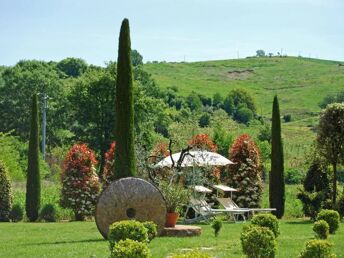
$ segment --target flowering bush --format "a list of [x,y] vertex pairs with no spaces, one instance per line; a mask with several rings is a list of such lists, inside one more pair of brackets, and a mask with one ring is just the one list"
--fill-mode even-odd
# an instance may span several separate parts
[[229,166],[228,175],[226,179],[227,183],[232,187],[236,188],[238,192],[233,193],[233,198],[236,203],[241,207],[259,207],[262,194],[262,181],[261,176],[262,172],[262,168],[260,164],[260,155],[259,150],[256,144],[250,139],[249,135],[245,134],[238,137],[233,144],[230,153],[230,159],[236,164]]
[[114,140],[110,146],[109,150],[105,153],[105,164],[102,176],[102,178],[103,176],[104,186],[107,186],[112,180],[111,178],[113,169],[114,167],[115,159],[115,155],[116,143]]
[[67,208],[71,208],[74,212],[76,220],[83,220],[86,215],[92,215],[94,211],[95,206],[100,188],[99,179],[95,171],[95,166],[97,162],[93,151],[88,148],[86,144],[75,144],[70,150],[65,157],[63,171],[61,175],[62,187],[61,202],[61,206]]
[[193,148],[198,149],[205,150],[213,152],[216,152],[217,150],[217,145],[210,139],[209,135],[205,134],[200,134],[193,136],[193,137],[189,142],[189,143]]

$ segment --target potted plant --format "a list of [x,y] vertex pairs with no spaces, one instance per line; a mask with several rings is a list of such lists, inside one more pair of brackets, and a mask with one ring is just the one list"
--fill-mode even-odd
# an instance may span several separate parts
[[166,202],[167,210],[166,218],[166,222],[165,226],[168,227],[175,227],[177,221],[179,217],[179,211],[183,205],[187,203],[189,199],[190,195],[190,194],[189,190],[184,188],[182,185],[161,181],[159,185],[159,188]]

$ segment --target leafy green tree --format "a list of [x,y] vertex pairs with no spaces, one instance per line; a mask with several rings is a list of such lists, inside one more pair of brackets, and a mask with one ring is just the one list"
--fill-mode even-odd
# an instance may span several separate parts
[[140,65],[144,64],[143,63],[143,59],[142,55],[136,50],[134,48],[131,52],[131,58],[132,64],[134,67]]
[[256,56],[259,57],[265,57],[265,51],[260,49],[261,50],[257,50],[256,52]]
[[9,221],[9,218],[12,206],[12,199],[11,186],[8,175],[7,170],[4,165],[2,161],[0,159],[0,222],[5,222]]
[[337,103],[343,103],[344,101],[344,91],[341,91],[336,94],[330,94],[324,97],[324,98],[319,105],[320,107],[324,109],[328,104]]
[[132,69],[131,60],[131,46],[129,24],[128,19],[124,19],[122,23],[120,31],[117,68],[116,95],[116,118],[115,131],[116,141],[115,162],[113,178],[121,178],[136,175],[136,161],[134,145],[135,138],[134,137],[134,110],[133,87]]
[[[256,107],[254,101],[252,97],[247,91],[241,89],[231,90],[230,92],[224,100],[224,108],[228,115],[232,116],[236,119],[240,118],[244,118],[244,120],[249,119],[254,115],[256,111]],[[248,109],[251,111],[250,113],[246,110]]]
[[254,115],[252,111],[244,105],[241,105],[237,110],[234,117],[236,121],[240,122],[241,123],[248,124],[248,122],[252,120]]
[[202,107],[202,102],[198,94],[194,92],[193,92],[189,94],[186,99],[187,104],[191,111],[198,110],[200,110]]
[[77,77],[81,75],[87,70],[88,66],[86,62],[82,59],[78,58],[69,57],[65,59],[64,59],[57,63],[57,68],[68,76],[73,77]]
[[116,72],[114,64],[110,64],[106,69],[90,69],[80,77],[74,81],[72,89],[68,99],[70,104],[71,110],[72,125],[71,130],[77,137],[77,141],[87,142],[92,149],[99,150],[100,157],[100,171],[103,171],[103,168],[105,160],[105,153],[114,138],[113,130],[115,123],[115,114],[114,110],[115,102],[116,80]]
[[344,162],[344,157],[344,103],[340,104],[329,104],[326,109],[321,113],[320,118],[318,129],[317,140],[317,148],[321,156],[322,156],[332,165],[333,171],[333,179],[332,183],[333,193],[332,199],[333,207],[335,207],[337,195],[337,165]]
[[277,209],[277,210],[272,213],[278,218],[282,218],[284,214],[285,196],[284,170],[284,163],[283,146],[281,134],[281,126],[279,106],[277,95],[275,95],[273,103],[272,115],[271,140],[271,168],[269,186],[269,194],[270,206]]
[[218,108],[222,108],[223,106],[223,98],[220,93],[216,93],[213,95],[213,99],[212,103],[214,107]]
[[36,221],[39,214],[41,189],[40,180],[39,152],[39,133],[38,110],[38,99],[37,94],[34,94],[32,98],[31,126],[30,135],[29,147],[28,158],[27,181],[26,188],[26,214],[30,221]]
[[65,105],[66,91],[63,86],[63,81],[59,78],[59,74],[55,65],[41,61],[31,60],[19,61],[15,66],[6,68],[1,75],[4,82],[3,87],[0,86],[0,131],[7,132],[14,130],[13,135],[20,136],[21,140],[27,141],[29,137],[30,127],[30,102],[29,100],[34,92],[46,93],[49,96],[47,116],[47,145],[55,144],[59,144],[59,141],[56,137],[59,128],[66,128],[68,114],[67,105]]

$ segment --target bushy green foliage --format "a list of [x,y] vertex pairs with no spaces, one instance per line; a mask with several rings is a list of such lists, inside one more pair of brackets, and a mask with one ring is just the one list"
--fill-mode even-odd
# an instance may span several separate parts
[[159,184],[159,188],[166,202],[167,213],[168,212],[178,212],[180,208],[181,209],[182,205],[185,205],[189,199],[190,195],[190,191],[182,186],[183,185],[173,183],[169,183],[165,181],[161,181]]
[[207,113],[203,113],[199,119],[199,126],[203,128],[209,126],[210,122],[210,120],[211,116]]
[[214,219],[211,225],[212,229],[213,227],[215,237],[217,237],[218,236],[220,231],[222,227],[222,220],[221,220],[217,218],[215,219]]
[[337,206],[336,210],[337,210],[341,218],[343,218],[344,216],[344,193],[342,193],[342,195],[340,197],[337,202]]
[[131,52],[131,57],[132,65],[135,66],[133,67],[138,66],[143,64],[143,57],[137,50],[133,49]]
[[120,240],[124,240],[129,239],[144,243],[148,243],[148,231],[147,229],[141,222],[133,220],[125,220],[117,222],[116,222],[110,225],[109,229],[108,238],[110,245],[111,252],[114,248],[115,244],[119,242]]
[[8,177],[8,173],[2,161],[0,159],[0,222],[9,221],[9,218],[12,206],[12,196],[11,185]]
[[241,234],[241,243],[243,251],[249,258],[263,258],[267,257],[271,258],[275,257],[276,249],[276,242],[274,233],[270,229],[265,227],[255,226],[246,227]]
[[325,240],[311,240],[307,242],[306,242],[304,250],[300,253],[299,258],[316,258],[314,257],[323,258],[334,258],[337,256],[331,252],[331,249],[332,245],[329,241]]
[[111,252],[110,258],[147,258],[151,257],[150,251],[146,243],[140,242],[130,239],[126,239],[124,240],[120,240],[119,242],[115,243],[113,250]]
[[336,94],[332,94],[326,95],[319,105],[320,107],[324,109],[328,104],[337,103],[343,103],[344,101],[344,90],[340,91]]
[[281,132],[281,126],[279,105],[277,95],[275,95],[273,102],[272,114],[271,139],[271,168],[269,184],[269,194],[270,206],[277,209],[273,212],[278,218],[282,218],[284,214],[285,202],[285,193],[284,170],[284,159],[283,146]]
[[329,177],[329,173],[326,166],[317,158],[315,158],[307,171],[306,176],[303,182],[303,189],[297,194],[297,198],[301,200],[303,207],[304,214],[314,220],[321,208],[327,208],[331,200],[331,190]]
[[129,23],[128,19],[124,19],[121,26],[119,40],[116,86],[116,102],[115,133],[116,141],[115,164],[112,179],[116,179],[136,175],[136,161],[134,143],[135,139],[134,132],[134,102],[132,70],[131,57],[131,45]]
[[36,93],[32,97],[31,122],[30,138],[29,142],[28,159],[27,177],[26,194],[26,214],[30,221],[36,221],[39,215],[40,204],[41,186],[40,178],[39,151],[39,139],[38,104],[38,97]]
[[340,218],[339,214],[337,211],[333,210],[328,210],[324,209],[319,212],[316,219],[317,221],[322,220],[326,221],[328,223],[329,227],[329,232],[330,234],[334,234],[337,230],[339,228]]
[[313,226],[313,230],[316,234],[317,237],[321,239],[327,239],[329,234],[329,227],[328,223],[324,220],[317,220],[319,221],[315,221]]
[[88,66],[86,62],[82,59],[78,58],[72,58],[68,57],[70,58],[66,58],[57,63],[57,68],[65,74],[65,75],[73,77],[77,77],[81,75],[86,71]]
[[56,209],[54,205],[50,204],[45,204],[41,210],[40,212],[40,216],[39,216],[41,220],[43,220],[47,222],[55,222],[56,220]]
[[280,233],[279,224],[277,217],[271,214],[260,214],[256,215],[252,218],[251,223],[258,226],[265,227],[269,228],[274,234],[276,238],[277,238]]
[[181,254],[176,254],[171,257],[173,258],[210,258],[212,257],[208,254],[197,251],[191,251]]
[[12,222],[18,222],[22,220],[24,215],[24,210],[23,206],[19,204],[15,204],[15,206],[14,204],[10,213],[9,218],[10,218]]
[[332,165],[333,172],[332,185],[332,200],[333,208],[336,204],[337,194],[337,165],[344,162],[344,146],[343,142],[344,128],[344,103],[335,103],[327,106],[325,110],[321,113],[317,133],[317,150],[321,156],[325,158],[328,163]]
[[157,230],[157,226],[154,222],[150,221],[145,221],[147,222],[143,222],[144,227],[147,229],[148,239],[150,241],[154,239],[157,235],[158,234]]
[[261,177],[262,173],[262,168],[260,162],[260,155],[259,150],[256,144],[251,139],[249,135],[246,134],[238,136],[238,137],[233,144],[230,152],[229,159],[235,163],[228,168],[228,174],[225,180],[227,184],[239,190],[233,193],[233,198],[236,203],[241,207],[260,207],[260,203],[262,194],[262,181]]
[[290,168],[285,171],[285,183],[288,184],[300,184],[304,178],[305,176],[303,172],[301,170],[293,168]]

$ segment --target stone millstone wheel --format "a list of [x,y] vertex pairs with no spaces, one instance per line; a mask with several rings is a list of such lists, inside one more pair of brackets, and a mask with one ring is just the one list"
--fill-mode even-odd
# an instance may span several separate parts
[[167,212],[165,200],[159,190],[152,184],[142,179],[130,177],[117,180],[108,185],[108,186],[102,193],[99,198],[96,208],[96,213],[95,218],[98,229],[105,239],[107,238],[109,227],[112,223],[117,221],[134,219],[141,222],[148,221],[152,221],[158,225],[158,233],[161,234],[164,228],[166,217],[166,212]]

